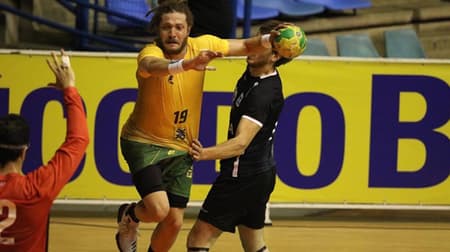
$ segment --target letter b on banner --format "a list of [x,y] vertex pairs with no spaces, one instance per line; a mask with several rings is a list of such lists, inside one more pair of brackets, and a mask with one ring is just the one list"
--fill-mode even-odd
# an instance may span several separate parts
[[[435,130],[446,124],[450,116],[450,89],[447,83],[437,78],[425,76],[410,76],[374,75],[373,81],[372,116],[371,130],[370,167],[369,186],[374,187],[415,188],[433,186],[447,179],[450,169],[450,143],[447,136]],[[426,150],[426,159],[424,165],[417,172],[401,172],[397,170],[398,150],[398,139],[409,139],[421,140]],[[426,100],[427,108],[426,113],[420,121],[414,122],[399,122],[400,97],[402,92],[412,92],[420,94]]]

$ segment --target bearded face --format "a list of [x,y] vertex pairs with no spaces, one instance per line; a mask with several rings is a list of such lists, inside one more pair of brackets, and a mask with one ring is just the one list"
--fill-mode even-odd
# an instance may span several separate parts
[[163,15],[159,28],[159,37],[156,41],[159,47],[163,50],[165,54],[170,55],[176,55],[182,53],[186,46],[188,37],[190,30],[186,20],[186,16],[184,13],[172,12]]

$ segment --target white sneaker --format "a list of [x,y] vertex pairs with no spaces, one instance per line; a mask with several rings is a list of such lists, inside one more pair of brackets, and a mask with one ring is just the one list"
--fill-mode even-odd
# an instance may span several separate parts
[[119,207],[118,212],[117,220],[118,226],[118,230],[115,236],[116,243],[118,248],[120,252],[136,252],[137,250],[138,223],[134,222],[129,215],[126,214],[129,207],[136,204],[134,203],[130,204],[123,204]]

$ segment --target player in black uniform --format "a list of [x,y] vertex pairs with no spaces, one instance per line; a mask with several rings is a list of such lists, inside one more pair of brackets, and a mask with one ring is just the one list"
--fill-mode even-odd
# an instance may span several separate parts
[[[278,118],[284,103],[281,80],[275,67],[290,61],[280,56],[269,47],[265,52],[247,57],[247,69],[239,80],[235,89],[230,119],[227,141],[212,147],[204,148],[198,140],[193,141],[190,152],[195,160],[209,160],[220,159],[220,173],[209,192],[196,221],[189,234],[187,243],[188,251],[208,251],[215,241],[223,231],[234,233],[237,225],[243,249],[248,252],[259,252],[268,251],[263,238],[263,232],[266,204],[274,188],[275,180],[275,162],[273,156],[273,137]],[[261,25],[260,34],[266,34],[278,26],[278,22],[272,21]]]

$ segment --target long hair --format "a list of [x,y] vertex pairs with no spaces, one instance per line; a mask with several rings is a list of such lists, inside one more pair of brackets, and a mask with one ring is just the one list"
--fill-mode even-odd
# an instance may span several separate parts
[[159,35],[158,31],[161,21],[163,15],[169,13],[177,12],[182,13],[186,15],[186,20],[189,27],[192,27],[194,22],[194,18],[192,13],[189,8],[188,4],[186,0],[166,0],[162,1],[158,1],[161,3],[159,5],[148,12],[147,15],[153,12],[153,16],[149,26],[150,27],[150,31]]

